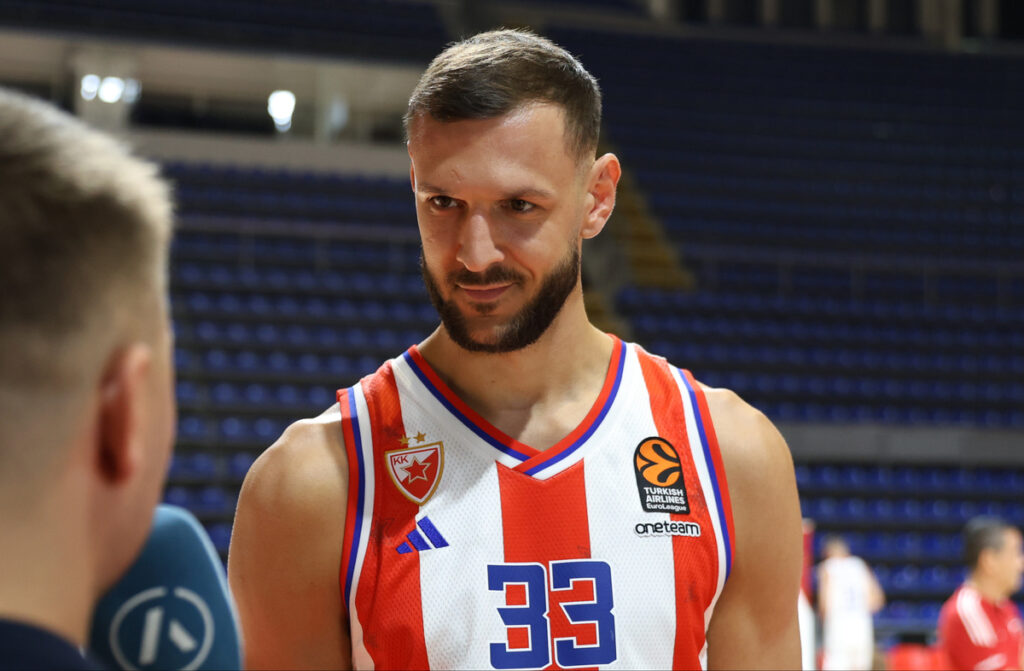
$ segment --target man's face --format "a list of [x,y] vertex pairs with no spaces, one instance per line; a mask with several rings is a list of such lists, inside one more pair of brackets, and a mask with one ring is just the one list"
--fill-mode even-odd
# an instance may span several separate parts
[[460,346],[471,351],[504,352],[518,350],[535,342],[556,318],[564,302],[578,284],[580,229],[584,211],[585,175],[566,146],[562,108],[549,104],[532,104],[494,119],[442,123],[426,116],[412,122],[409,147],[421,242],[424,280],[448,334]]
[[1000,549],[990,549],[992,559],[990,565],[1007,596],[1014,594],[1020,589],[1024,572],[1024,550],[1021,532],[1015,528],[1009,528],[1003,531],[1003,542]]

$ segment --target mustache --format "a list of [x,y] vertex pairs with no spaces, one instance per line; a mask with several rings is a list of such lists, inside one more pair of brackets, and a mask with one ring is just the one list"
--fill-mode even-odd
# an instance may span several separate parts
[[463,268],[448,274],[446,278],[450,284],[460,284],[473,286],[506,283],[521,283],[525,280],[522,275],[514,270],[503,266],[493,266],[482,272],[473,272]]

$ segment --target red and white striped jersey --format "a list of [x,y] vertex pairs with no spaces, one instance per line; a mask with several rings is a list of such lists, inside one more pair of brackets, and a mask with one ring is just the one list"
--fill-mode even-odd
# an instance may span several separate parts
[[963,583],[943,605],[940,613],[938,631],[940,648],[945,652],[950,668],[988,671],[1019,668],[1024,650],[1024,628],[1019,610],[1009,598],[997,604],[987,600],[970,583]]
[[617,338],[602,392],[581,424],[557,444],[541,452],[508,436],[460,401],[414,347],[350,388],[338,391],[350,476],[340,587],[349,616],[355,668],[470,668],[474,669],[607,668],[707,668],[706,630],[731,568],[734,535],[724,470],[704,394],[690,374]]

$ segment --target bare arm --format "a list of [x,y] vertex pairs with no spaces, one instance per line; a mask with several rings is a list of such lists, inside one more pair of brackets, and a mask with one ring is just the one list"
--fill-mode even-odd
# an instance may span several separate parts
[[276,443],[259,457],[245,478],[238,503],[229,553],[228,572],[230,586],[237,602],[245,644],[245,666],[250,669],[347,669],[352,667],[347,619],[340,594],[339,576],[345,520],[348,473],[337,407],[316,418],[293,423]]
[[717,430],[732,503],[736,540],[732,571],[713,614],[708,633],[708,669],[800,669],[801,661],[797,608],[802,564],[802,540],[801,517],[791,456],[783,438],[767,418],[730,391],[708,389],[706,393],[714,424]]

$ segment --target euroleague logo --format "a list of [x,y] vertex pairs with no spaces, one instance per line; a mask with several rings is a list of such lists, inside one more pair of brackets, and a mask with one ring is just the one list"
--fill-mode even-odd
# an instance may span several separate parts
[[655,436],[647,438],[640,442],[634,453],[634,462],[637,485],[642,507],[647,512],[666,512],[680,514],[689,514],[690,510],[682,472],[682,465],[677,451],[671,443],[663,438]]
[[665,487],[674,485],[679,479],[681,475],[681,467],[679,459],[674,447],[665,440],[660,438],[647,438],[639,444],[635,452],[636,468],[647,482],[654,486]]

